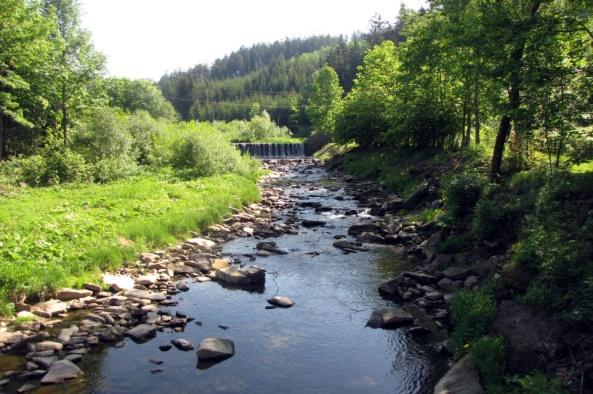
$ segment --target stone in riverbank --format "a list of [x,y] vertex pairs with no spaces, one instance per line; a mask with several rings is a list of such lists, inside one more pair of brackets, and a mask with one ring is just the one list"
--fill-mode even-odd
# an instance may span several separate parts
[[41,379],[41,384],[53,384],[60,383],[66,380],[75,378],[83,374],[82,370],[70,361],[66,360],[61,360],[53,363],[50,368],[46,375]]
[[120,291],[133,289],[134,285],[134,280],[130,276],[122,275],[107,275],[107,274],[102,277],[103,282],[109,286],[115,291]]
[[238,285],[261,284],[265,283],[265,274],[266,270],[262,268],[254,266],[243,267],[243,268],[236,266],[233,266],[217,270],[215,274],[217,279],[230,284]]
[[288,252],[278,248],[275,242],[270,241],[266,241],[264,242],[258,242],[256,246],[257,251],[258,250],[263,250],[268,252],[282,255],[287,254],[288,254]]
[[438,382],[434,389],[434,394],[483,394],[484,391],[480,383],[478,371],[471,365],[471,361],[469,356],[465,356],[456,363],[453,366]]
[[68,301],[88,297],[93,295],[93,292],[91,290],[83,289],[62,288],[56,291],[56,298],[62,301]]
[[68,305],[62,301],[53,299],[55,300],[51,300],[41,303],[37,304],[32,307],[32,312],[37,315],[43,317],[49,318],[65,312],[68,310]]
[[141,324],[127,331],[125,335],[130,337],[137,342],[141,342],[146,340],[151,337],[155,336],[157,328],[155,325],[147,324]]
[[294,300],[293,302],[290,298],[283,296],[275,296],[267,300],[268,303],[272,305],[284,308],[288,308],[293,306],[294,304]]
[[373,328],[395,328],[405,326],[413,323],[413,316],[409,313],[399,308],[386,308],[373,311],[366,325]]
[[183,338],[178,338],[171,340],[171,342],[177,349],[184,351],[188,351],[194,349],[194,347],[192,343],[187,340]]
[[211,337],[207,337],[201,341],[197,352],[199,360],[209,361],[218,360],[222,360],[233,356],[235,351],[234,344],[231,340],[222,338]]

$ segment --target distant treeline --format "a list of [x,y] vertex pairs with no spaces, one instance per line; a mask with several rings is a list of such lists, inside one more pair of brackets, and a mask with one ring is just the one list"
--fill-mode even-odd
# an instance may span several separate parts
[[270,44],[257,44],[248,48],[244,47],[221,59],[217,59],[211,67],[201,64],[185,71],[177,71],[163,76],[158,83],[165,97],[169,99],[183,120],[223,120],[248,119],[251,107],[257,103],[270,114],[272,119],[281,125],[290,127],[293,131],[309,127],[309,121],[304,110],[310,91],[313,74],[327,64],[331,65],[336,71],[345,90],[349,91],[352,87],[357,68],[361,65],[365,51],[373,45],[388,39],[398,42],[402,39],[400,33],[403,25],[400,20],[392,24],[384,20],[379,16],[375,16],[370,22],[369,32],[355,34],[349,39],[344,37],[316,36],[304,39],[288,39]]

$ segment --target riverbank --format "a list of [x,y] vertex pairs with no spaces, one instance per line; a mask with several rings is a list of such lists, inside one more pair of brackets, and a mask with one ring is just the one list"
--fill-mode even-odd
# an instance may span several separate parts
[[255,176],[225,175],[185,181],[180,179],[154,176],[144,176],[106,184],[84,184],[39,188],[22,188],[13,196],[0,197],[0,278],[0,312],[5,315],[24,308],[26,303],[49,297],[59,287],[79,287],[86,281],[97,281],[102,271],[119,269],[124,262],[134,260],[138,252],[170,245],[194,231],[200,231],[219,221],[233,209],[257,201],[259,197]]
[[[484,174],[488,167],[487,157],[478,151],[466,151],[461,153],[417,152],[360,152],[347,147],[332,145],[319,152],[330,168],[339,168],[360,178],[374,180],[383,187],[382,193],[398,198],[397,216],[414,218],[431,224],[432,230],[428,237],[416,240],[416,248],[421,249],[424,260],[418,271],[431,276],[422,279],[421,286],[429,285],[439,291],[457,295],[448,297],[447,307],[451,314],[449,350],[457,360],[468,354],[479,371],[487,392],[574,392],[591,392],[593,365],[588,360],[593,344],[589,329],[592,316],[588,302],[590,292],[591,260],[590,222],[581,213],[591,211],[593,178],[583,165],[548,174],[544,163],[523,171],[508,169],[501,184],[489,184]],[[413,299],[418,283],[406,284],[410,276],[417,277],[418,273],[397,276],[387,287],[396,299]],[[465,278],[454,276],[463,273]]]

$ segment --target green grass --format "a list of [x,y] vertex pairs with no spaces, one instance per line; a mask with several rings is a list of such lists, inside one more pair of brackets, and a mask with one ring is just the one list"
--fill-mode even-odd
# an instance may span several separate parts
[[229,208],[258,200],[259,196],[254,176],[222,175],[187,181],[148,176],[107,184],[85,184],[22,190],[16,197],[0,197],[0,313],[10,312],[10,303],[34,295],[43,296],[57,287],[81,284],[85,280],[94,279],[100,271],[116,269],[125,262],[134,259],[138,252],[168,245],[186,236],[193,230],[198,231],[222,219],[229,212]]
[[570,171],[573,173],[582,173],[593,172],[593,161],[590,161],[579,164],[575,164],[571,166]]

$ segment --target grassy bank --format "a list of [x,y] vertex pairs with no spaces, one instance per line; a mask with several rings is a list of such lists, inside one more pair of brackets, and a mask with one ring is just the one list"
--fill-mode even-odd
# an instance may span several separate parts
[[11,311],[11,303],[32,295],[42,295],[59,286],[73,285],[92,278],[102,270],[116,269],[126,260],[133,259],[138,252],[172,244],[177,240],[218,221],[234,207],[257,200],[259,196],[254,177],[229,174],[186,181],[158,176],[145,176],[107,184],[72,184],[43,188],[26,188],[13,197],[0,197],[0,308],[3,315]]

